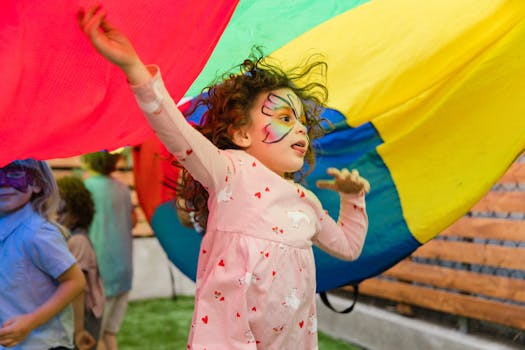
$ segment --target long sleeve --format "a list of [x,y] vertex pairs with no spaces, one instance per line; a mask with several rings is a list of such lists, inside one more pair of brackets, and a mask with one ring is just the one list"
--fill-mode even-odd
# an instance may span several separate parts
[[221,179],[226,176],[233,166],[229,158],[199,132],[192,127],[186,120],[167,91],[162,80],[158,66],[150,65],[148,69],[152,75],[152,79],[144,84],[136,86],[130,86],[140,107],[144,113],[149,123],[161,141],[166,147],[181,163],[191,174],[194,178],[207,188],[215,188]]
[[354,260],[358,258],[362,251],[368,228],[368,218],[367,216],[364,195],[348,194],[340,193],[341,202],[338,222],[337,223],[325,212],[321,218],[321,228],[318,234],[314,237],[313,241],[318,247],[332,255],[345,260]]

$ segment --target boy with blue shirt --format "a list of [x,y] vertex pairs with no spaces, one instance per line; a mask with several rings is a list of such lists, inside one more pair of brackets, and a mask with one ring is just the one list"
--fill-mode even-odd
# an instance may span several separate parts
[[58,229],[50,220],[58,202],[58,193],[56,183],[46,162],[30,159],[15,161],[0,169],[0,338],[0,348],[32,350],[53,349],[73,349],[73,325],[71,303],[74,298],[82,292],[85,286],[84,276],[68,249],[65,239]]

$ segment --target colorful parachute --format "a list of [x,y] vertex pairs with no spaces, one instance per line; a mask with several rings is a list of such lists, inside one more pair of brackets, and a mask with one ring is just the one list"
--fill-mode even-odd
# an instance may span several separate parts
[[[42,159],[66,157],[104,149],[112,150],[122,146],[139,144],[153,134],[135,102],[122,72],[97,54],[78,27],[76,15],[81,6],[87,7],[93,0],[18,0],[3,2],[0,17],[0,74],[3,82],[0,97],[0,167],[15,159],[31,157]],[[106,0],[102,1],[110,19],[130,37],[145,62],[157,62],[162,68],[170,91],[176,99],[181,98],[202,69],[237,5],[237,0],[163,1],[139,0],[130,1]]]
[[[219,73],[241,62],[253,44],[259,44],[285,65],[292,65],[310,53],[324,53],[329,64],[328,81],[330,93],[328,116],[337,128],[318,143],[320,157],[315,171],[308,180],[311,185],[324,174],[326,166],[354,166],[370,180],[373,189],[368,198],[370,229],[362,256],[353,263],[342,262],[316,250],[319,291],[359,281],[379,273],[412,252],[461,216],[486,193],[525,147],[525,59],[525,2],[518,0],[459,0],[447,3],[440,0],[298,1],[283,6],[281,1],[242,1],[238,3],[209,1],[156,4],[152,1],[106,2],[110,14],[132,37],[145,61],[160,63],[169,89],[177,100],[185,93],[193,97]],[[127,89],[122,75],[97,57],[67,18],[73,16],[77,5],[64,0],[40,2],[26,0],[9,4],[0,29],[0,70],[7,79],[7,88],[0,99],[0,164],[22,157],[54,158],[142,142],[151,135]],[[158,205],[163,198],[158,194],[150,207],[153,227],[171,259],[189,276],[194,276],[199,240],[198,234],[178,226],[171,204]],[[64,16],[57,22],[24,20],[19,14],[33,11],[27,3],[39,9],[57,4],[56,12]],[[331,192],[315,191],[331,214],[337,214],[337,200]],[[59,30],[70,41],[52,40]],[[212,53],[212,48],[224,27],[224,32]],[[143,165],[153,160],[143,153]],[[211,53],[201,75],[192,83]],[[25,42],[36,37],[43,41]],[[161,149],[151,141],[153,150]],[[59,65],[48,70],[53,62]]]

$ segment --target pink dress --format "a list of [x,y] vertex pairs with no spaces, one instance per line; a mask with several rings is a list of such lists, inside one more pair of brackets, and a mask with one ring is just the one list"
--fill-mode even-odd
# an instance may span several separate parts
[[315,303],[316,278],[312,243],[335,256],[349,260],[355,259],[360,253],[367,231],[367,218],[363,195],[341,194],[341,209],[338,224],[327,214],[314,194],[300,185],[282,178],[246,152],[239,150],[220,150],[188,124],[165,89],[156,66],[148,66],[154,78],[143,85],[132,87],[138,102],[156,133],[165,145],[209,192],[209,216],[206,234],[202,242],[198,265],[194,314],[187,348],[192,350],[281,349],[317,349],[317,327]]

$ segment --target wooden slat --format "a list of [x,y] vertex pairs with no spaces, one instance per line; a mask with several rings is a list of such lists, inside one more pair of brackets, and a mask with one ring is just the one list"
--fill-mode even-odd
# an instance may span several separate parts
[[496,323],[520,329],[525,330],[525,307],[488,300],[466,295],[452,293],[404,283],[374,278],[363,281],[360,285],[359,289],[362,294],[388,299],[399,302],[406,303],[425,308]]
[[[67,168],[71,167],[75,167],[80,168],[82,164],[81,159],[80,161],[81,156],[73,156],[75,157],[62,158],[58,158],[46,160],[51,167]],[[117,169],[131,170],[131,168],[125,159],[121,157],[118,161],[116,165]]]
[[81,163],[80,158],[79,156],[75,157],[65,158],[60,158],[47,160],[47,163],[53,168],[79,168],[81,167]]
[[453,236],[470,238],[494,239],[499,240],[525,241],[525,221],[521,220],[517,220],[494,218],[468,217],[463,217],[440,234],[440,236]]
[[134,177],[133,172],[129,171],[116,171],[112,173],[111,172],[111,176],[127,185],[129,187],[133,188],[134,186]]
[[507,213],[511,212],[518,213],[525,213],[525,192],[517,192],[491,191],[484,197],[472,208],[471,212],[492,212]]
[[499,183],[505,184],[514,183],[525,183],[525,163],[514,162],[512,165],[500,180]]
[[133,236],[151,236],[153,235],[153,231],[151,227],[148,223],[147,221],[141,221],[136,224],[132,231]]
[[525,303],[525,280],[519,279],[453,269],[434,265],[415,263],[407,260],[403,260],[390,269],[384,272],[383,275],[396,278],[396,279],[409,282],[416,282],[446,289],[452,289],[479,295]]
[[58,169],[53,169],[52,171],[55,178],[55,179],[59,179],[65,176],[77,176],[81,177],[81,170],[79,169],[66,170]]
[[[132,189],[134,185],[134,177],[132,172],[126,171],[116,171],[111,174],[111,176],[125,184]],[[58,179],[65,176],[69,176],[75,174],[81,174],[81,170],[77,168],[69,169],[58,168],[60,169],[52,169],[54,175],[56,179]]]
[[441,260],[459,262],[511,269],[525,270],[525,248],[510,247],[486,244],[481,244],[465,242],[460,242],[437,240],[432,240],[416,250],[412,255],[417,257],[437,259]]
[[[51,165],[54,175],[58,178],[76,173],[83,172],[80,167],[76,167],[70,163],[66,163],[65,161],[60,160],[60,162],[54,162]],[[122,182],[130,187],[134,187],[134,176],[132,171],[127,169],[121,169],[123,170],[118,170],[112,173],[111,176],[116,179]]]

